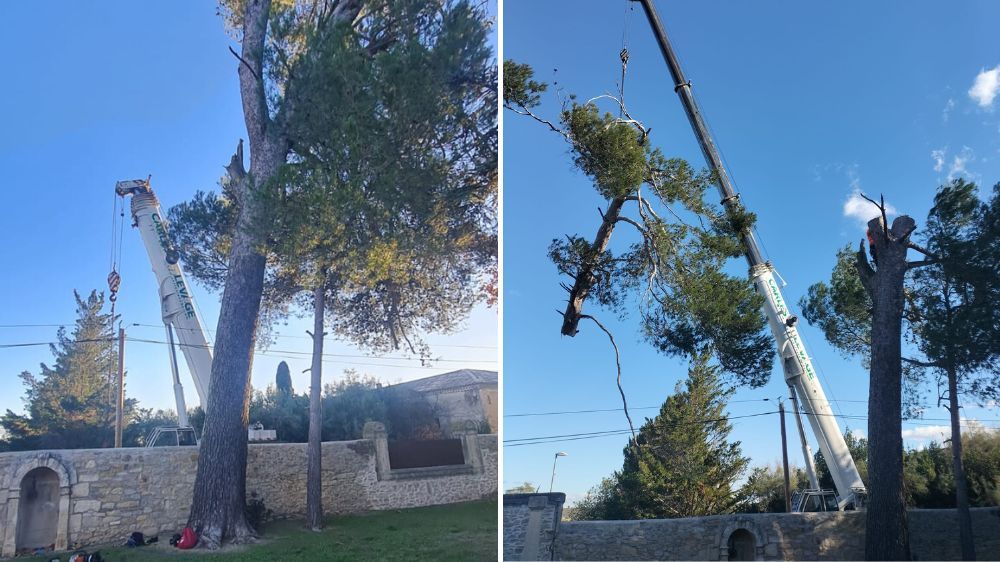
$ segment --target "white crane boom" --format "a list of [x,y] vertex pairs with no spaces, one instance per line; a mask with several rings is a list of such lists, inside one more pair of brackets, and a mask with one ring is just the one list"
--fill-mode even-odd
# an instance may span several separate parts
[[[797,318],[790,313],[775,278],[773,266],[763,258],[752,233],[748,230],[740,236],[745,256],[750,267],[750,276],[758,293],[765,297],[764,309],[772,335],[776,343],[786,382],[797,395],[833,477],[839,498],[839,510],[850,504],[860,508],[863,504],[865,489],[852,457],[821,386],[811,360],[795,327]],[[638,0],[642,5],[674,82],[674,90],[680,97],[687,116],[708,164],[716,175],[723,205],[729,213],[739,212],[741,207],[729,176],[693,96],[691,83],[685,79],[678,60],[670,45],[665,31],[651,0]]]
[[118,181],[116,185],[116,192],[121,196],[132,195],[131,210],[134,221],[133,226],[138,228],[158,283],[162,317],[170,346],[170,356],[179,424],[181,428],[189,427],[183,389],[179,379],[174,342],[175,333],[196,389],[202,408],[207,406],[212,356],[191,292],[179,263],[179,253],[173,246],[168,235],[169,226],[162,214],[159,202],[147,180]]

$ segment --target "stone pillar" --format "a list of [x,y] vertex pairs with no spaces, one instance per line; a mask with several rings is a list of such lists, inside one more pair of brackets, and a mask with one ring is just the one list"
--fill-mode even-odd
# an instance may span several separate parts
[[383,423],[371,421],[366,423],[363,429],[363,438],[372,441],[375,449],[376,465],[377,477],[379,481],[389,479],[391,469],[389,456],[387,432]]
[[16,545],[16,535],[17,513],[19,505],[20,487],[19,482],[17,488],[9,490],[7,504],[7,520],[0,531],[3,531],[3,542],[0,554],[3,558],[10,558],[14,556]]
[[507,560],[550,560],[554,558],[553,545],[559,528],[565,496],[563,493],[543,493],[541,494],[505,494],[503,498],[503,557]]
[[478,433],[478,423],[471,421],[457,422],[453,424],[451,433],[455,437],[461,440],[465,464],[472,467],[475,474],[479,474],[483,472],[483,465],[482,454],[479,442]]

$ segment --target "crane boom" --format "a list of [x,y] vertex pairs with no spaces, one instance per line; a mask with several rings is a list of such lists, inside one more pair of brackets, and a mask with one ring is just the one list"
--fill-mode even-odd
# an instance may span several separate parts
[[121,181],[116,183],[116,192],[121,196],[132,195],[131,210],[134,221],[133,225],[138,228],[158,283],[162,317],[171,347],[170,354],[180,426],[187,427],[187,419],[183,391],[177,372],[177,363],[173,345],[173,334],[175,333],[203,408],[207,405],[212,356],[190,289],[179,263],[179,253],[170,241],[168,234],[169,225],[162,214],[158,200],[147,179]]
[[[761,252],[751,231],[747,229],[741,236],[741,242],[750,270],[750,277],[758,292],[765,297],[764,309],[772,335],[775,339],[786,382],[796,393],[830,469],[839,497],[840,509],[849,503],[859,504],[865,488],[824,392],[819,382],[811,360],[795,327],[797,318],[790,313],[775,278],[773,265],[762,258]],[[727,213],[738,213],[741,209],[739,199],[694,98],[690,82],[686,80],[657,13],[652,0],[634,0],[641,2],[675,85],[674,89],[680,98],[708,165],[715,174],[723,205]]]

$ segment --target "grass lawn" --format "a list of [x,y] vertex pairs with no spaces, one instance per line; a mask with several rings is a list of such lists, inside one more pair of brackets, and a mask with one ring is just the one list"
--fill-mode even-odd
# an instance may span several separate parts
[[[159,544],[136,548],[88,548],[89,553],[98,550],[109,561],[260,561],[292,560],[296,561],[343,560],[424,560],[445,561],[496,560],[498,531],[497,502],[493,500],[370,513],[365,515],[328,518],[325,530],[317,533],[306,530],[301,521],[276,521],[267,525],[259,543],[240,547],[227,547],[221,552],[181,551],[168,545],[169,536],[161,536]],[[57,557],[64,562],[70,557],[66,552],[33,559],[47,561]]]

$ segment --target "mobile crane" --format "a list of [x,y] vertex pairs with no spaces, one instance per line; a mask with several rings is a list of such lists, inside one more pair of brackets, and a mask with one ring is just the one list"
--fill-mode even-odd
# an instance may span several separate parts
[[212,356],[191,292],[179,263],[179,252],[173,245],[168,234],[169,225],[162,214],[159,202],[148,179],[117,181],[115,192],[123,198],[132,195],[131,210],[134,227],[138,228],[158,283],[162,317],[167,337],[178,420],[178,427],[157,427],[146,439],[146,447],[162,445],[197,445],[197,436],[188,419],[183,388],[179,377],[175,335],[185,359],[202,407],[207,406]]
[[[773,264],[764,260],[752,232],[748,229],[740,236],[751,279],[758,293],[765,297],[763,308],[776,343],[785,379],[793,401],[798,397],[795,410],[812,488],[799,494],[793,511],[825,511],[864,508],[867,493],[802,340],[796,329],[797,317],[791,313],[776,282]],[[723,204],[728,214],[737,212],[742,208],[729,176],[695,101],[690,82],[686,80],[652,0],[633,0],[641,3],[675,85],[674,90],[681,99],[685,112],[709,167],[715,173]],[[804,411],[833,477],[836,491],[820,490],[797,414],[799,406]]]

